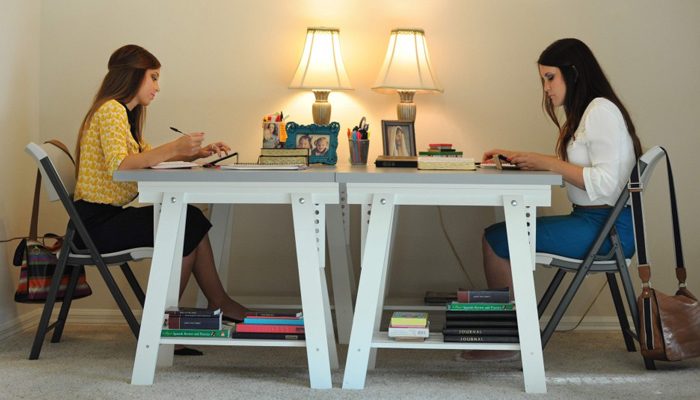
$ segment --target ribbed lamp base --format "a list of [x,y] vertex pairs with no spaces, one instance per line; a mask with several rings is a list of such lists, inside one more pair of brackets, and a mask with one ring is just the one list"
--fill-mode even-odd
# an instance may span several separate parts
[[331,112],[331,104],[327,101],[330,90],[313,90],[315,97],[315,101],[312,106],[312,110],[313,120],[315,124],[320,125],[325,125],[329,124],[330,120]]
[[398,93],[400,97],[400,103],[397,104],[397,116],[399,121],[414,122],[416,117],[416,106],[413,100],[414,95],[416,91],[407,91],[399,90]]

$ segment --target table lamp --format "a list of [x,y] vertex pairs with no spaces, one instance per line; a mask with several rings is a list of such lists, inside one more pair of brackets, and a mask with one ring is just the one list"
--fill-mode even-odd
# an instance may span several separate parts
[[351,85],[343,64],[339,41],[339,30],[335,28],[314,27],[308,28],[303,52],[296,71],[289,87],[293,89],[311,89],[315,96],[315,101],[312,107],[313,120],[316,125],[327,125],[330,121],[331,105],[328,101],[328,97],[331,90],[346,89],[352,89]]
[[386,56],[375,85],[372,89],[379,92],[390,92],[397,91],[401,100],[397,107],[397,116],[400,121],[415,121],[416,111],[416,106],[412,99],[416,92],[443,92],[438,83],[433,69],[430,60],[423,29],[394,29],[391,34]]

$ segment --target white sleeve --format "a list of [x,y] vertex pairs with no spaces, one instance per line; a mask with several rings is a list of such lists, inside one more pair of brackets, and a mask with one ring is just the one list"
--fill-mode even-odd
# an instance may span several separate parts
[[591,166],[583,168],[583,176],[586,192],[591,202],[603,199],[607,200],[619,196],[621,186],[627,181],[628,176],[623,176],[626,170],[622,165],[629,159],[625,155],[629,146],[624,142],[629,138],[624,121],[620,113],[605,106],[598,106],[591,110],[584,122],[587,141],[587,145]]

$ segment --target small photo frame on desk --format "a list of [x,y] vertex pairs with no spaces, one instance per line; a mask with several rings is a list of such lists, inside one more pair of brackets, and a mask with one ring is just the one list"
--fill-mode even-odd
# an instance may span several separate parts
[[308,125],[299,125],[294,122],[290,122],[285,125],[287,135],[287,139],[285,143],[285,148],[310,148],[309,163],[319,163],[331,165],[335,165],[337,161],[337,157],[338,135],[340,127],[339,122],[332,122],[327,125],[318,125],[314,124]]
[[382,131],[384,155],[389,156],[417,156],[414,126],[413,122],[393,120],[382,120]]
[[281,148],[284,144],[281,140],[281,131],[284,127],[283,126],[284,122],[272,121],[265,121],[262,123],[263,133],[263,137],[262,148]]

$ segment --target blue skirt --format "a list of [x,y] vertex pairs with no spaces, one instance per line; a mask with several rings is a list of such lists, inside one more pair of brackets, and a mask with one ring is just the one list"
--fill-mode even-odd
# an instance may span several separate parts
[[[605,222],[612,208],[589,208],[575,207],[569,215],[538,217],[536,228],[536,252],[555,254],[576,259],[583,259],[589,251]],[[630,207],[625,207],[616,221],[615,226],[621,241],[625,257],[630,258],[635,252],[633,225]],[[509,259],[509,254],[505,221],[490,226],[485,229],[484,237],[497,255],[502,258]],[[598,254],[607,254],[611,248],[611,239],[606,239]]]

